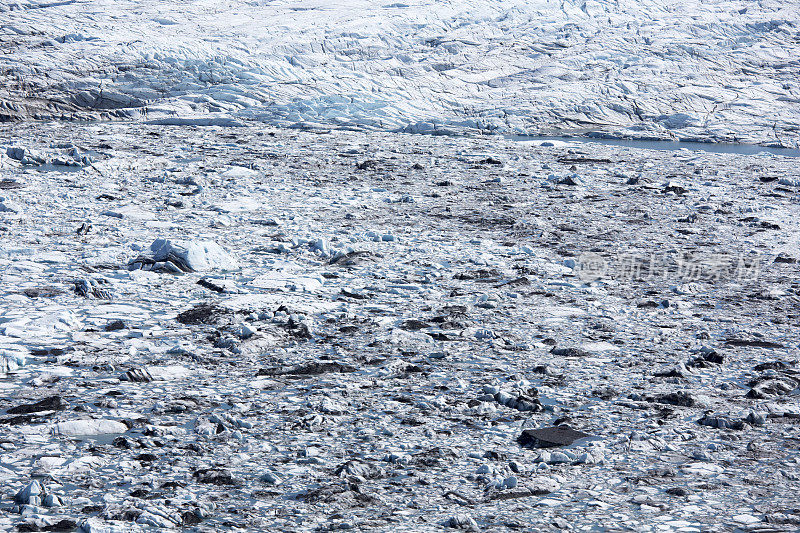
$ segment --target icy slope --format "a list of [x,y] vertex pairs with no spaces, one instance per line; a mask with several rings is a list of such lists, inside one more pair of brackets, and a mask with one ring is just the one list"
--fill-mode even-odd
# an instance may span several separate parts
[[800,89],[797,74],[800,67],[800,8],[795,0],[735,1],[630,0],[612,1],[485,0],[449,1],[250,1],[0,1],[0,116],[8,119],[25,116],[128,116],[200,124],[255,119],[278,125],[320,124],[362,128],[415,131],[469,129],[535,133],[560,130],[599,129],[638,136],[693,138],[798,145]]

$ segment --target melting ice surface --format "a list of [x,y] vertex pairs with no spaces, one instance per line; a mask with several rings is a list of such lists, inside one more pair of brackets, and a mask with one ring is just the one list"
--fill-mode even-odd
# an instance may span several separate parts
[[617,139],[593,137],[547,136],[530,136],[518,135],[507,137],[523,143],[533,143],[539,145],[546,143],[594,143],[640,149],[665,150],[669,151],[674,150],[704,151],[714,153],[727,153],[747,155],[756,155],[765,153],[790,157],[800,157],[800,149],[794,148],[773,147],[745,144],[696,142],[690,141],[672,141]]

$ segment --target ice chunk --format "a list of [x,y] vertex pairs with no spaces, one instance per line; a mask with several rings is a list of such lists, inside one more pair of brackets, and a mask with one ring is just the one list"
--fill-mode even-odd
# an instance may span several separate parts
[[73,420],[56,423],[52,426],[51,431],[53,435],[64,436],[78,436],[108,434],[125,433],[129,428],[123,423],[115,420],[101,419],[89,419],[85,420]]
[[81,523],[79,530],[82,533],[124,533],[130,531],[130,528],[126,526],[121,526],[107,522],[98,518],[90,518]]
[[24,353],[5,351],[0,351],[0,376],[5,375],[18,369],[24,365],[26,361],[26,357]]
[[43,501],[43,505],[46,507],[59,507],[63,506],[63,502],[59,496],[54,494],[48,494]]
[[34,480],[18,492],[15,496],[15,501],[21,504],[41,505],[41,502],[44,495],[44,490],[39,481]]
[[21,147],[8,147],[6,151],[7,156],[12,159],[17,160],[26,165],[32,165],[43,164],[47,161],[42,155],[35,153],[28,149]]
[[0,212],[5,212],[15,214],[20,214],[22,211],[22,207],[19,203],[4,197],[0,197]]
[[184,378],[193,374],[190,370],[180,365],[170,365],[166,366],[149,366],[133,368],[129,370],[120,376],[120,380],[135,382],[167,381]]
[[[239,261],[214,241],[200,240],[185,241],[181,240],[172,240],[159,238],[154,241],[150,248],[152,255],[153,266],[160,264],[169,264],[181,271],[234,270],[239,268]],[[148,267],[145,259],[139,258],[131,263],[132,269]]]
[[254,178],[259,176],[259,172],[250,168],[245,167],[241,166],[233,166],[221,173],[222,176],[229,179],[239,179]]

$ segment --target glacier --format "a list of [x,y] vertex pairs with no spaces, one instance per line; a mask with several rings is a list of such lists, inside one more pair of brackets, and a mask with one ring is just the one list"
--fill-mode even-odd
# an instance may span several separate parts
[[252,120],[283,127],[376,130],[438,134],[463,133],[537,134],[598,132],[617,137],[746,143],[792,147],[800,146],[800,89],[797,74],[800,63],[800,6],[791,0],[693,2],[685,0],[559,0],[409,1],[249,0],[180,2],[0,0],[0,68],[4,82],[0,88],[0,119],[136,119],[154,124],[239,126]]

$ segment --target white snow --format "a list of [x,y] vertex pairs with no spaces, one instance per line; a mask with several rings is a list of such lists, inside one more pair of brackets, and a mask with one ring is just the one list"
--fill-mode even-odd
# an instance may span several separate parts
[[123,423],[115,420],[101,419],[90,419],[86,420],[74,420],[59,422],[51,426],[51,431],[54,435],[69,436],[87,436],[105,434],[125,433],[129,428]]

